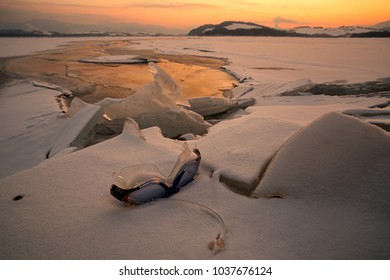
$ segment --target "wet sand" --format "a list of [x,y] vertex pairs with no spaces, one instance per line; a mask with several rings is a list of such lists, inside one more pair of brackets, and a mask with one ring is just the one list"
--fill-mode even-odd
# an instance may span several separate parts
[[200,96],[216,96],[221,95],[221,89],[232,88],[236,79],[219,68],[227,64],[226,60],[206,57],[186,55],[173,55],[156,53],[151,50],[131,50],[132,40],[122,40],[114,39],[110,40],[84,41],[74,43],[58,48],[33,55],[9,59],[0,61],[0,66],[3,72],[0,77],[1,82],[7,81],[9,75],[58,85],[69,90],[76,96],[87,102],[94,103],[106,97],[123,98],[132,94],[140,87],[147,83],[152,81],[152,75],[149,71],[147,63],[141,64],[102,64],[81,62],[80,59],[112,55],[137,55],[150,60],[157,60],[158,65],[173,77],[188,98]]

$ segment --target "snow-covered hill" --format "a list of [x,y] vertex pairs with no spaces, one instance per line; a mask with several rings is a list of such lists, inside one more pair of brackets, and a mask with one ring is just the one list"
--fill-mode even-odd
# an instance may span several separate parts
[[372,28],[380,30],[385,30],[390,31],[390,19],[389,21],[381,22],[376,24],[370,27]]
[[93,24],[83,24],[75,22],[67,22],[59,20],[45,19],[36,19],[20,22],[15,22],[9,23],[0,21],[0,36],[3,31],[18,31],[24,35],[29,34],[39,36],[39,35],[62,34],[94,34],[107,33],[107,36],[111,36],[129,34],[136,35],[147,34],[151,35],[160,34],[185,34],[185,30],[178,28],[171,28],[160,26],[133,23],[121,22],[109,22],[111,21]]
[[304,37],[348,37],[352,36],[373,37],[386,37],[390,36],[387,28],[386,22],[371,27],[351,26],[342,26],[335,28],[322,27],[302,26],[297,27],[287,30],[273,28],[249,22],[233,21],[226,21],[219,24],[206,24],[192,30],[187,34],[190,36],[275,36]]
[[375,30],[376,29],[357,26],[343,26],[336,28],[315,27],[307,26],[300,26],[302,27],[297,27],[290,30],[292,31],[299,34],[312,35],[326,35],[335,37],[342,36],[348,36],[351,34],[362,33],[366,33],[374,31],[377,31]]
[[281,36],[286,35],[286,31],[279,30],[265,26],[254,23],[249,22],[233,21],[226,21],[219,24],[209,24],[203,25],[190,31],[188,35],[193,36],[208,36],[229,35],[235,36],[239,35],[252,36]]

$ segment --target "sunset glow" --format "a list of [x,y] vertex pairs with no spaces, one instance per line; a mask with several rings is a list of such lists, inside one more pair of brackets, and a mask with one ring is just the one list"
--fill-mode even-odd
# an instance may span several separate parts
[[153,1],[135,0],[83,0],[0,0],[0,14],[3,21],[8,22],[42,18],[47,18],[80,23],[92,23],[106,21],[132,22],[137,23],[182,28],[189,28],[208,23],[216,24],[226,20],[232,20],[249,21],[270,26],[275,26],[275,19],[277,19],[277,25],[282,28],[304,25],[332,27],[343,25],[370,25],[389,20],[390,14],[390,0],[376,0],[372,1],[364,0],[320,0],[316,1],[302,0],[297,0],[276,2],[271,0],[244,0],[240,1],[226,0],[217,0],[213,1],[205,0],[198,1],[192,0],[188,1],[180,0]]

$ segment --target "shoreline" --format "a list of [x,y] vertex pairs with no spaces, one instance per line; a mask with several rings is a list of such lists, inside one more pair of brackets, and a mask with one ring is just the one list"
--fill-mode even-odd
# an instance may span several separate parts
[[0,62],[1,84],[11,80],[14,76],[57,85],[66,90],[70,90],[74,96],[81,98],[84,102],[95,103],[107,97],[116,98],[124,98],[131,95],[144,85],[152,81],[152,76],[149,72],[147,63],[134,64],[128,63],[93,63],[82,61],[84,59],[106,56],[135,56],[144,58],[148,61],[157,61],[158,65],[171,75],[181,88],[187,98],[205,96],[222,96],[223,90],[230,89],[239,81],[222,67],[227,64],[226,60],[222,59],[190,55],[179,55],[161,54],[151,50],[145,50],[131,49],[132,40],[115,39],[117,40],[110,40],[78,41],[68,45],[27,56],[1,58]]

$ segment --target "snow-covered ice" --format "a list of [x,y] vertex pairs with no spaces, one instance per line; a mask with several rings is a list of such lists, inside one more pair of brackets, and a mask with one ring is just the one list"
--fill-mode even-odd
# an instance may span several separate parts
[[140,127],[148,127],[157,125],[161,129],[164,136],[173,138],[188,133],[192,133],[196,135],[204,135],[211,125],[204,120],[202,116],[193,111],[185,109],[181,106],[191,107],[191,105],[185,97],[180,88],[166,72],[152,62],[150,62],[150,69],[154,77],[154,81],[140,88],[135,94],[123,99],[118,99],[106,98],[95,104],[104,110],[104,118],[108,120],[124,119],[130,117],[137,121]]
[[0,42],[1,48],[0,57],[9,57],[27,55],[33,54],[39,52],[46,50],[55,48],[63,45],[68,44],[74,41],[91,40],[91,38],[41,38],[38,40],[35,38],[0,38]]
[[390,39],[374,39],[342,38],[335,39],[317,38],[288,38],[266,37],[209,37],[205,38],[199,37],[189,37],[184,40],[177,39],[169,40],[161,40],[155,39],[147,40],[137,39],[140,44],[134,48],[141,49],[148,48],[167,53],[178,54],[204,55],[204,50],[208,50],[207,56],[228,58],[231,63],[225,67],[243,77],[251,77],[256,85],[273,82],[284,82],[305,79],[309,79],[314,83],[330,82],[343,79],[351,83],[362,81],[363,82],[374,80],[378,78],[389,77],[390,53]]
[[[264,176],[252,195],[271,200],[280,200],[278,214],[268,212],[273,220],[272,226],[264,228],[263,233],[268,236],[277,236],[282,244],[287,240],[291,234],[295,234],[293,243],[288,243],[289,251],[286,256],[288,258],[311,251],[312,258],[340,259],[345,257],[352,259],[388,259],[390,247],[388,232],[390,228],[389,222],[390,192],[389,184],[390,164],[390,135],[381,129],[334,111],[323,116],[299,132],[286,142],[270,163]],[[325,244],[321,249],[316,245]]]
[[31,167],[46,159],[52,144],[60,128],[65,123],[63,119],[58,118],[58,105],[54,98],[59,92],[48,89],[44,89],[32,86],[30,82],[22,81],[18,81],[9,86],[1,89],[0,100],[0,116],[1,120],[0,141],[0,160],[1,164],[0,173],[0,177],[5,177],[14,173]]
[[108,56],[102,56],[96,57],[84,58],[79,61],[89,63],[112,64],[139,64],[151,62],[147,59],[136,55],[110,55]]
[[[191,110],[179,94],[158,104],[164,110],[147,112],[135,112],[134,121],[128,120],[120,136],[74,152],[71,144],[87,137],[91,123],[101,122],[103,113],[108,118],[125,118],[129,108],[119,114],[120,101],[107,99],[99,104],[74,103],[63,118],[58,118],[54,100],[55,91],[24,84],[2,88],[0,94],[2,110],[1,151],[28,160],[27,152],[36,152],[46,156],[55,142],[59,146],[57,155],[37,165],[33,164],[16,170],[19,162],[0,160],[9,171],[2,173],[0,204],[1,235],[0,258],[9,259],[388,259],[390,250],[389,229],[390,136],[388,132],[370,124],[369,115],[387,117],[388,109],[373,108],[379,104],[388,104],[387,97],[295,96],[313,83],[346,79],[351,82],[372,80],[389,76],[389,40],[336,39],[229,38],[138,39],[138,48],[150,48],[165,52],[200,54],[195,49],[212,50],[212,56],[228,58],[231,64],[225,67],[246,78],[232,98],[239,96],[256,100],[254,105],[237,111],[212,125]],[[174,119],[185,128],[192,125],[185,121],[183,115],[194,118],[195,123],[207,123],[207,134],[195,132],[193,137],[186,135],[188,145],[201,151],[202,161],[198,177],[174,196],[136,207],[122,204],[110,196],[111,173],[125,167],[140,164],[154,164],[165,174],[169,174],[182,148],[182,142],[164,137],[166,129],[177,129]],[[214,255],[206,248],[220,230],[220,221],[202,210],[203,206],[209,207],[222,218],[227,231],[225,249]],[[170,78],[164,77],[158,83],[158,77],[151,87],[172,96],[176,89]],[[34,98],[47,93],[54,99],[46,98],[48,103],[21,103],[19,98]],[[24,130],[29,133],[21,141],[11,142]],[[160,125],[143,129],[142,121]],[[42,139],[44,130],[48,138]]]
[[[48,158],[52,157],[59,153],[63,153],[64,150],[70,148],[84,148],[93,137],[94,136],[90,134],[94,132],[94,128],[99,121],[103,118],[104,111],[102,107],[96,105],[88,104],[83,104],[81,109],[70,118],[66,120],[64,125],[59,132],[54,140],[54,143],[50,150],[48,154]],[[79,99],[77,99],[72,102],[83,102]]]

